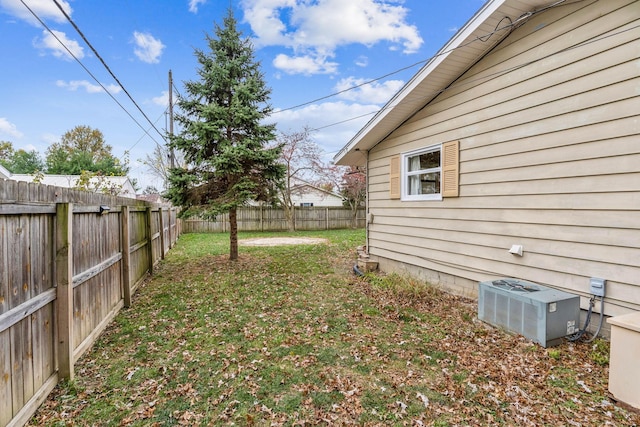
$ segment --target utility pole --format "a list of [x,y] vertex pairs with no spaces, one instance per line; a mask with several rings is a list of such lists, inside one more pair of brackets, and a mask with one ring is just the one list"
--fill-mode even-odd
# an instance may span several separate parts
[[[173,94],[172,96],[173,89],[173,85],[172,72],[173,71],[169,70],[169,90],[168,94],[169,106],[169,133],[170,137],[173,136]],[[170,167],[173,168],[175,167],[175,156],[173,148],[171,146],[170,151]]]

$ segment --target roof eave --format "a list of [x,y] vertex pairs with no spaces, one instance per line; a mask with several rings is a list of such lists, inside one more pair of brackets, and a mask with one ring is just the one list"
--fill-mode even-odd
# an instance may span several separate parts
[[[483,25],[495,21],[499,22],[506,15],[503,6],[515,3],[511,0],[490,0],[426,63],[344,147],[334,157],[334,163],[341,165],[363,165],[366,158],[361,152],[367,152],[390,134],[409,118],[439,95],[447,87],[481,58],[507,34],[506,30],[493,39],[493,43],[485,43],[474,56],[466,56],[463,62],[457,54],[459,48],[488,34]],[[522,7],[534,7],[542,2],[538,0],[517,2]],[[411,96],[425,92],[431,96]],[[455,59],[456,67],[449,66]]]

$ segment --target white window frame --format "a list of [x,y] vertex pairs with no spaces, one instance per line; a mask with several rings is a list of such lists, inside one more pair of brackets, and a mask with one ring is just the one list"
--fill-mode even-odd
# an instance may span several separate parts
[[[442,168],[442,144],[438,144],[401,154],[401,201],[438,201],[442,200],[442,193],[443,189],[442,180],[443,173]],[[437,171],[440,175],[440,192],[432,194],[424,194],[414,195],[408,194],[409,190],[408,186],[409,176],[427,173],[433,173]],[[440,167],[409,172],[409,159],[419,155],[438,151],[440,154]]]

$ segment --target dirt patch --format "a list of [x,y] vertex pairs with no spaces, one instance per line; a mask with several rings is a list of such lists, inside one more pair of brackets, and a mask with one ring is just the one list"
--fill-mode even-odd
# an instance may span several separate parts
[[276,237],[272,238],[257,238],[240,240],[239,243],[246,246],[270,246],[293,245],[305,245],[327,243],[329,240],[322,238],[296,237]]

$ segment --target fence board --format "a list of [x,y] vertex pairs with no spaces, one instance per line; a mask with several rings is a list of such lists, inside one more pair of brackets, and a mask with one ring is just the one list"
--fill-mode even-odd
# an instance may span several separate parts
[[24,247],[28,246],[23,239],[24,235],[21,224],[21,216],[12,216],[8,218],[7,231],[7,247],[8,253],[6,267],[8,275],[9,300],[8,309],[16,307],[26,300],[25,293],[23,286],[24,281],[23,277],[23,267],[22,252]]
[[50,303],[40,309],[31,315],[31,322],[33,341],[33,360],[34,382],[34,389],[36,390],[52,375],[53,371],[52,349],[53,345],[53,335],[49,326],[53,320],[51,317],[52,311],[52,304]]
[[[180,230],[175,207],[160,209],[144,202],[36,184],[0,180],[0,427],[24,425],[61,378],[73,378],[73,363],[91,347],[99,335],[124,305],[124,281],[123,253],[131,252],[127,279],[137,286],[151,270],[153,266],[177,240]],[[122,232],[122,211],[129,221],[129,234]],[[110,213],[99,215],[99,205],[110,205]]]
[[34,298],[30,299],[24,303],[4,313],[0,319],[0,332],[7,330],[16,324],[21,320],[33,314],[56,298],[56,294],[55,290],[49,290],[49,291],[41,294]]
[[[30,183],[0,180],[0,427],[24,425],[61,378],[73,378],[73,364],[91,345],[124,305],[124,274],[136,287],[151,270],[153,266],[174,244],[181,231],[176,208],[163,208],[134,200]],[[122,211],[129,221],[128,234],[122,230]],[[108,214],[99,215],[99,205],[108,205],[111,209]],[[126,253],[130,268],[125,271],[123,259]]]
[[25,399],[25,391],[29,389],[28,382],[33,380],[29,376],[29,369],[25,367],[25,361],[28,350],[26,341],[30,340],[28,323],[28,319],[24,319],[9,329],[11,340],[11,357],[12,375],[11,388],[13,407],[14,412],[23,406],[28,399]]
[[130,237],[130,212],[128,206],[123,206],[121,217],[121,241],[122,263],[122,287],[124,306],[128,308],[131,304],[131,256]]
[[7,245],[8,243],[8,239],[7,218],[4,216],[0,216],[0,262],[3,267],[0,271],[0,315],[9,310],[9,299],[10,291],[9,293],[8,267],[10,265]]
[[[306,207],[294,209],[295,230],[318,230],[350,228],[354,227],[353,212],[347,208]],[[277,208],[253,207],[239,208],[237,212],[238,231],[288,231],[289,225],[283,209]],[[221,214],[214,221],[195,218],[190,218],[182,221],[182,233],[228,232],[229,228],[229,218],[227,214]],[[355,226],[361,228],[365,227],[365,209],[359,209]]]
[[43,334],[40,348],[42,367],[45,380],[56,373],[57,369],[56,364],[55,341],[55,332],[54,327],[55,323],[54,318],[54,304],[50,303],[39,310],[40,318],[41,321],[40,326]]
[[0,332],[0,425],[7,425],[13,416],[13,411],[12,392],[11,385],[12,381],[11,362],[11,344],[10,333],[9,329],[4,331]]

